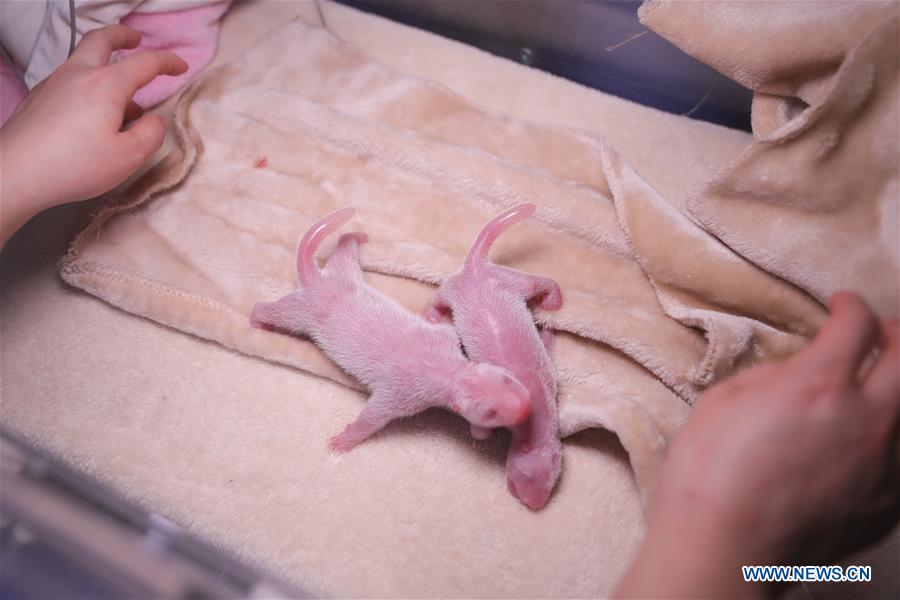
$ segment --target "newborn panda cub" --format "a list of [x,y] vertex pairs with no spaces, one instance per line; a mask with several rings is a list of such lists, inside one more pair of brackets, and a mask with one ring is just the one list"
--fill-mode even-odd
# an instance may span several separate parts
[[340,452],[348,451],[383,428],[392,420],[413,415],[432,407],[446,408],[461,415],[474,426],[487,428],[516,426],[526,421],[530,412],[529,392],[508,370],[485,363],[471,362],[463,355],[456,332],[450,325],[430,323],[366,284],[358,260],[358,245],[367,239],[363,233],[351,233],[340,236],[335,253],[321,270],[315,262],[315,252],[324,238],[352,218],[356,210],[348,207],[335,211],[314,224],[301,240],[297,253],[298,289],[274,302],[256,304],[252,310],[251,323],[254,327],[310,337],[332,361],[361,382],[371,392],[367,404],[358,417],[330,441],[331,449]]
[[[503,231],[531,216],[535,211],[535,205],[526,203],[498,215],[485,226],[472,246],[461,270],[445,280],[438,289],[425,316],[434,323],[440,323],[446,314],[452,313],[454,323],[469,357],[506,368],[528,388],[532,405],[531,416],[527,422],[512,427],[513,440],[507,459],[507,482],[510,493],[533,510],[545,505],[558,479],[561,469],[561,445],[558,428],[556,375],[549,352],[553,334],[548,330],[537,331],[528,302],[536,301],[543,310],[558,310],[562,305],[561,292],[556,282],[548,278],[531,275],[491,263],[488,259],[489,248]],[[484,439],[491,432],[476,425],[471,428],[473,436]]]

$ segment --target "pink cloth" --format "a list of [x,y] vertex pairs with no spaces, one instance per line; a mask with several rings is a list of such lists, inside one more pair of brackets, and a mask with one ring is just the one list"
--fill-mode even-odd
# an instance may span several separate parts
[[134,97],[135,102],[145,108],[158,104],[175,93],[190,81],[211,61],[216,49],[220,19],[230,5],[230,0],[224,1],[185,10],[157,13],[132,13],[122,18],[121,23],[140,31],[143,35],[140,45],[135,49],[118,51],[119,60],[135,52],[147,50],[166,50],[176,53],[189,64],[189,69],[180,76],[159,76],[138,91]]
[[4,59],[0,59],[0,127],[4,124],[12,114],[18,105],[27,94],[27,90],[24,84],[14,72]]

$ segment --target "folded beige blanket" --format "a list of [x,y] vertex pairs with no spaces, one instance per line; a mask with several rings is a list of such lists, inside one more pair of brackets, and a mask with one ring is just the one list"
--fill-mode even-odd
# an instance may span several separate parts
[[691,215],[706,229],[743,257],[821,300],[840,288],[860,292],[878,312],[896,316],[900,310],[900,188],[898,184],[898,142],[900,135],[898,84],[900,23],[897,2],[850,2],[690,3],[645,2],[639,13],[643,22],[681,48],[754,91],[752,118],[755,141],[734,165],[713,182],[699,190],[688,202]]
[[[629,454],[644,498],[650,494],[666,442],[684,418],[688,404],[705,386],[741,367],[796,351],[825,316],[819,300],[838,287],[855,287],[883,310],[896,310],[896,231],[884,226],[897,218],[887,196],[897,171],[884,168],[897,147],[887,141],[856,161],[857,169],[882,185],[863,189],[851,205],[828,158],[866,144],[866,138],[839,136],[858,125],[850,118],[830,125],[837,139],[824,154],[816,143],[818,103],[752,145],[737,164],[691,197],[689,216],[653,189],[601,139],[581,132],[549,128],[491,114],[436,86],[392,72],[322,30],[293,22],[266,37],[240,60],[210,73],[183,96],[175,116],[181,146],[127,192],[122,202],[104,209],[74,243],[62,266],[63,279],[126,310],[241,351],[354,385],[309,342],[249,328],[248,315],[253,303],[284,294],[294,286],[293,255],[297,239],[316,218],[337,207],[351,204],[360,210],[352,226],[370,234],[361,258],[372,283],[413,310],[422,310],[436,282],[457,269],[471,240],[486,220],[501,209],[528,200],[540,206],[533,221],[509,231],[496,245],[493,261],[558,280],[566,300],[561,312],[536,316],[560,332],[554,352],[560,378],[560,420],[563,436],[592,426],[615,431]],[[689,8],[678,5],[645,9],[646,20],[676,21]],[[861,103],[887,126],[891,103]],[[804,191],[810,182],[836,181],[824,197]],[[803,230],[808,219],[831,238],[826,245]],[[860,11],[872,24],[868,38],[884,39],[879,19]],[[828,92],[810,99],[840,105]],[[884,62],[884,55],[872,50],[867,60]],[[839,259],[841,270],[827,268]]]

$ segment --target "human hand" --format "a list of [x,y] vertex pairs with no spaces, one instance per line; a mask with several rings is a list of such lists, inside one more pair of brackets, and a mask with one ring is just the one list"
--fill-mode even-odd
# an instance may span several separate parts
[[[3,242],[12,233],[13,221],[24,221],[41,210],[61,203],[91,198],[110,190],[123,181],[163,144],[165,124],[161,116],[145,115],[132,99],[135,92],[159,75],[179,75],[187,70],[188,64],[173,53],[151,51],[134,54],[114,64],[107,64],[113,51],[137,47],[141,36],[137,31],[121,25],[94,30],[85,35],[68,60],[30,92],[0,131],[0,161],[2,173]],[[123,121],[136,119],[128,130],[123,130]]]
[[863,301],[853,293],[836,293],[829,303],[833,313],[818,335],[805,349],[783,363],[758,366],[711,388],[699,399],[683,430],[676,436],[664,465],[656,499],[648,517],[647,537],[631,569],[619,586],[618,595],[704,595],[717,596],[762,595],[769,589],[742,583],[741,564],[825,564],[871,543],[890,531],[900,515],[900,333],[896,320],[877,320]]

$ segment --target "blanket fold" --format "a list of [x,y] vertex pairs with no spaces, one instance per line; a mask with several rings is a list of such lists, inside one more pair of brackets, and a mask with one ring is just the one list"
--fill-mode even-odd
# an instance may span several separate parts
[[859,291],[878,312],[897,316],[900,294],[900,188],[898,184],[898,140],[900,136],[900,103],[898,97],[900,6],[895,2],[778,2],[753,5],[742,3],[648,3],[639,12],[642,22],[672,42],[755,92],[752,116],[755,140],[728,172],[693,195],[687,203],[691,214],[703,227],[749,261],[808,292],[821,302],[840,288]]

